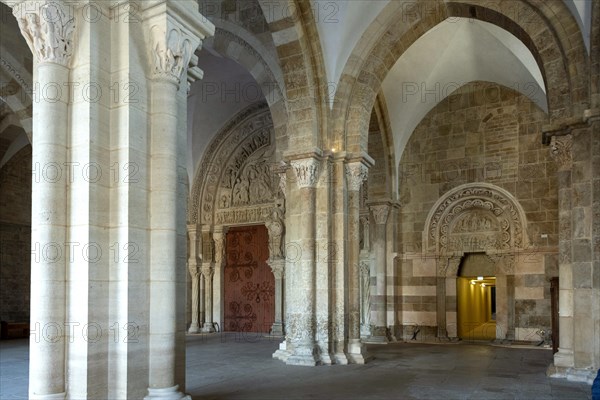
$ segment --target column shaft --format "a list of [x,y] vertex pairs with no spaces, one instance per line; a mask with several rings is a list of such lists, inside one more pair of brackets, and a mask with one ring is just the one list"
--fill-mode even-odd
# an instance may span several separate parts
[[[63,169],[68,159],[67,153],[68,133],[68,98],[61,96],[59,100],[54,102],[45,101],[33,102],[33,127],[32,168],[34,172],[32,183],[32,212],[31,305],[31,327],[35,333],[30,337],[29,398],[64,398],[66,389],[65,374],[65,346],[64,327],[66,308],[66,262],[69,255],[65,253],[67,216],[67,178]],[[56,85],[60,86],[69,80],[69,69],[58,64],[50,63],[36,64],[34,68],[34,85],[40,88],[49,88]]]

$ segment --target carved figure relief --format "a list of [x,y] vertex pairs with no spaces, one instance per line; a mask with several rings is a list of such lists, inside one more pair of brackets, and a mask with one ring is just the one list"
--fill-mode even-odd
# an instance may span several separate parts
[[26,1],[13,8],[13,13],[16,18],[22,33],[32,52],[39,62],[53,62],[66,66],[71,58],[73,45],[73,35],[75,28],[75,20],[73,16],[67,14],[67,10],[62,2],[50,2],[42,4],[34,1]]
[[267,104],[252,105],[242,112],[218,134],[208,148],[194,183],[188,219],[202,225],[234,225],[252,223],[265,223],[265,217],[272,214],[276,207],[275,200],[282,196],[280,186],[281,182],[280,171],[274,171],[275,159],[274,133],[273,124]]

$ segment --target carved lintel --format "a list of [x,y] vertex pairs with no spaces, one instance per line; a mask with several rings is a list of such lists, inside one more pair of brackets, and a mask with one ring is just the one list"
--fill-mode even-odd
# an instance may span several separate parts
[[572,167],[572,136],[570,133],[569,135],[559,136],[553,136],[551,140],[550,146],[551,156],[554,159],[558,166],[558,170],[561,171],[570,170]]
[[72,56],[73,46],[73,36],[75,28],[75,19],[62,0],[37,0],[33,1],[26,1],[14,6],[13,13],[17,20],[22,34],[36,59],[40,63],[54,63],[67,66]]
[[368,166],[361,162],[352,162],[347,164],[346,165],[346,177],[348,186],[348,190],[358,192],[356,191],[360,191],[364,181],[366,181],[368,177]]
[[374,219],[376,224],[378,225],[382,225],[387,223],[387,221],[389,213],[389,209],[390,209],[389,205],[385,205],[379,204],[381,205],[371,205],[370,208],[373,214]]
[[319,160],[312,157],[310,158],[295,160],[291,161],[291,165],[296,176],[297,181],[299,188],[314,188],[317,183],[319,175]]

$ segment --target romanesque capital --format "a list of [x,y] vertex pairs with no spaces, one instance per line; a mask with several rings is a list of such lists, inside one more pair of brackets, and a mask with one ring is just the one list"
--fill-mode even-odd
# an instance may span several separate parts
[[276,279],[282,279],[284,275],[285,271],[285,262],[284,258],[279,260],[274,260],[268,261],[268,263]]
[[319,175],[319,160],[315,158],[312,157],[308,158],[290,161],[295,174],[299,188],[314,188],[317,183]]
[[201,268],[201,272],[204,277],[209,279],[213,277],[215,270],[215,268],[209,263],[203,263]]
[[154,78],[162,78],[175,81],[179,83],[188,65],[195,48],[192,42],[192,38],[186,34],[183,30],[173,26],[167,27],[157,24],[150,27],[152,48],[153,70]]
[[201,271],[196,262],[195,261],[190,259],[188,262],[188,270],[190,274],[190,275],[193,279],[197,279],[200,275]]
[[360,191],[364,181],[366,181],[368,177],[368,166],[361,162],[353,162],[346,164],[346,177],[348,186],[348,190],[358,192],[356,191]]
[[389,214],[390,206],[386,204],[381,204],[377,205],[370,205],[370,208],[374,218],[376,224],[379,225],[383,225],[387,223],[388,216]]
[[553,136],[550,143],[551,157],[554,159],[558,166],[558,171],[570,170],[572,167],[572,134],[561,136]]
[[75,28],[75,18],[62,0],[33,0],[21,2],[13,7],[13,13],[17,20],[20,30],[38,63],[55,63],[64,66],[68,66],[73,52],[73,36]]
[[152,78],[157,79],[162,79],[179,84],[192,61],[194,52],[201,44],[203,39],[214,34],[214,25],[198,13],[196,2],[188,0],[169,1],[164,0],[150,1],[142,4],[145,29],[149,32],[149,44]]

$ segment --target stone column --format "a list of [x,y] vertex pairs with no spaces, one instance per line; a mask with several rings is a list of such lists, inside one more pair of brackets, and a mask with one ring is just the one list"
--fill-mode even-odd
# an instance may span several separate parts
[[347,356],[349,361],[353,363],[362,364],[365,362],[366,354],[366,349],[360,339],[360,314],[359,263],[360,241],[359,243],[360,192],[363,182],[368,178],[368,169],[372,162],[369,165],[366,160],[351,161],[346,164],[346,177],[348,194],[347,211],[347,239],[346,256],[348,272],[347,276],[348,316],[348,343]]
[[550,148],[552,157],[557,164],[558,170],[559,223],[559,331],[560,341],[559,350],[554,356],[554,365],[558,367],[572,367],[574,362],[573,345],[573,298],[571,254],[571,240],[572,236],[571,221],[571,192],[572,156],[571,152],[572,144],[572,135],[559,137],[553,136]]
[[437,287],[436,291],[437,301],[437,305],[436,309],[437,313],[437,335],[438,339],[448,339],[449,331],[447,324],[447,318],[446,314],[447,310],[447,293],[446,289],[448,285],[448,280],[450,280],[452,285],[456,286],[456,281],[458,270],[462,257],[453,257],[441,258],[437,260]]
[[205,299],[205,321],[201,332],[208,333],[215,332],[214,324],[215,320],[215,298],[221,296],[221,290],[215,290],[215,286],[221,288],[222,284],[215,285],[215,276],[221,281],[223,264],[225,261],[225,233],[221,230],[216,230],[212,235],[212,239],[214,251],[214,261],[207,261],[202,263],[202,274],[204,283]]
[[283,325],[283,279],[285,271],[285,259],[268,260],[268,262],[273,272],[275,279],[275,319],[271,329],[271,335],[278,336],[283,336],[284,332]]
[[370,259],[361,259],[360,263],[361,283],[361,294],[361,338],[367,338],[371,336],[371,320],[370,316],[371,310],[371,276]]
[[70,15],[63,1],[26,1],[14,7],[12,11],[33,54],[33,87],[42,92],[40,100],[33,103],[32,190],[32,210],[31,305],[30,321],[33,333],[30,338],[29,397],[33,399],[63,399],[66,395],[65,337],[64,333],[66,318],[66,256],[64,247],[67,241],[67,177],[63,169],[68,159],[69,110],[69,92],[63,89],[68,85],[70,74],[69,64],[72,57],[73,33],[75,26],[74,16]]
[[361,338],[367,338],[371,336],[371,267],[370,231],[369,216],[367,212],[365,215],[361,215],[360,220],[363,234],[362,237],[362,246],[359,257],[360,274],[361,320]]
[[369,205],[375,222],[375,228],[373,244],[373,251],[376,281],[374,324],[374,329],[371,340],[381,342],[388,342],[386,333],[387,323],[387,227],[387,223],[390,207],[388,203],[373,203]]
[[286,310],[287,337],[291,346],[291,354],[285,363],[297,365],[316,365],[318,359],[315,353],[315,254],[315,245],[316,225],[315,221],[316,187],[319,175],[319,159],[317,154],[312,154],[308,157],[291,161],[291,165],[296,179],[298,197],[294,198],[298,203],[294,205],[291,217],[291,225],[288,230],[289,234],[288,240],[297,244],[301,253],[286,266],[286,275],[288,288]]
[[189,250],[188,269],[190,273],[192,284],[191,324],[188,331],[191,334],[200,332],[199,318],[200,314],[199,310],[200,302],[200,271],[198,267],[197,256],[197,244],[196,225],[188,225],[189,245],[190,245]]
[[153,62],[151,70],[150,102],[150,152],[151,156],[150,171],[151,180],[150,191],[150,213],[151,217],[150,246],[150,293],[156,294],[150,297],[149,366],[149,386],[147,399],[176,399],[186,397],[179,391],[179,387],[176,383],[177,323],[177,218],[178,190],[177,161],[178,147],[178,98],[179,86],[195,50],[200,44],[201,33],[182,25],[179,19],[175,19],[176,12],[168,2],[159,1],[155,4],[148,4],[144,11],[146,31],[149,35],[150,52]]
[[201,271],[204,284],[205,300],[205,321],[202,328],[202,333],[211,333],[215,332],[214,326],[213,315],[213,278],[215,271],[215,269],[212,262],[203,262],[202,265]]

